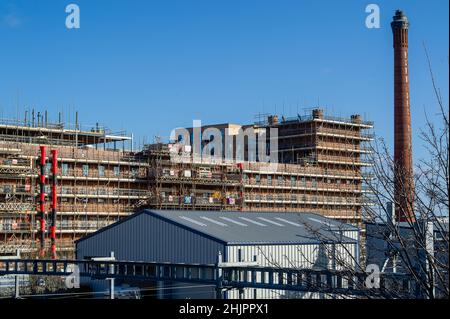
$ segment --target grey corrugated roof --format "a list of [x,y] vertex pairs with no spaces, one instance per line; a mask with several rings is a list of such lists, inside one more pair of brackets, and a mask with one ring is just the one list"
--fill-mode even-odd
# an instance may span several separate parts
[[345,231],[357,231],[356,227],[315,214],[305,213],[284,213],[262,212],[240,212],[218,211],[162,210],[145,210],[145,213],[153,215],[214,238],[229,244],[252,244],[256,243],[260,244],[264,243],[269,244],[291,244],[316,243],[325,241],[330,242],[356,242],[354,240],[339,234],[338,230]]

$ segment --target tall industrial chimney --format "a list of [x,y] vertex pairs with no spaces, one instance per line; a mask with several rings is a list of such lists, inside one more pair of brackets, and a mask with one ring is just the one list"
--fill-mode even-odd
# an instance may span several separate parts
[[397,10],[391,24],[393,35],[394,57],[394,124],[395,128],[394,135],[394,152],[395,202],[396,222],[415,221],[413,210],[414,193],[412,159],[411,121],[410,108],[408,61],[408,35],[409,23],[407,17],[401,10]]

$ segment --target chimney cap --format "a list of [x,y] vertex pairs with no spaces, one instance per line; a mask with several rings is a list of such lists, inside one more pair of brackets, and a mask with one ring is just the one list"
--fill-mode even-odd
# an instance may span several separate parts
[[406,17],[406,16],[402,10],[398,9],[397,9],[395,13],[395,17]]
[[407,29],[409,26],[409,22],[407,17],[403,11],[399,9],[398,8],[395,12],[395,15],[393,16],[393,20],[391,24],[391,26],[393,29],[404,28],[402,29]]

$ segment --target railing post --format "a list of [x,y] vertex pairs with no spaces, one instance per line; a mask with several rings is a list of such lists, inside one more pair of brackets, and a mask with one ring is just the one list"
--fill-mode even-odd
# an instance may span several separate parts
[[257,283],[256,282],[257,275],[255,270],[252,270],[251,273],[251,283],[253,284]]
[[328,285],[327,289],[333,289],[334,287],[334,276],[332,274],[328,273],[326,275],[327,287]]
[[[15,299],[19,299],[21,297],[19,296],[20,290],[20,286],[19,275],[15,275]],[[17,259],[20,259],[20,252],[21,251],[17,250],[17,254],[16,255]],[[17,262],[16,264],[16,272],[17,270]]]
[[[112,276],[110,279],[110,299],[114,299],[115,292],[114,291],[115,280]],[[110,274],[114,275],[114,265],[112,262],[109,267],[110,273]],[[115,252],[111,252],[110,255],[111,260],[115,260],[114,253]]]
[[222,266],[223,258],[221,253],[219,250],[217,257],[216,270],[215,268],[216,276],[216,299],[223,299],[223,271]]
[[268,274],[269,276],[269,285],[273,285],[274,281],[274,274],[272,270],[269,270]]
[[20,298],[19,294],[20,290],[20,286],[19,275],[15,275],[15,297],[13,298],[18,299]]
[[[110,257],[104,257],[92,258],[92,261],[105,261],[107,262],[106,271],[106,275],[114,275],[115,271],[115,267],[114,262],[116,259],[113,251],[110,252]],[[115,281],[113,276],[105,279],[110,281],[110,290],[109,288],[110,299],[114,299],[114,287]],[[96,263],[95,266],[97,273],[100,273],[101,267],[100,269],[100,264]]]

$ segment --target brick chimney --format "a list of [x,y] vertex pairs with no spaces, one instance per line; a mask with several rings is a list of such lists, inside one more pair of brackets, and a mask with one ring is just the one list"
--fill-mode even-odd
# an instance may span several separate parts
[[395,166],[394,170],[395,184],[395,203],[396,221],[401,222],[415,220],[412,207],[413,207],[414,194],[412,156],[411,121],[410,109],[408,51],[408,33],[409,25],[408,18],[401,10],[397,10],[391,24],[393,35],[394,57],[394,125],[395,129],[394,134],[394,158]]

